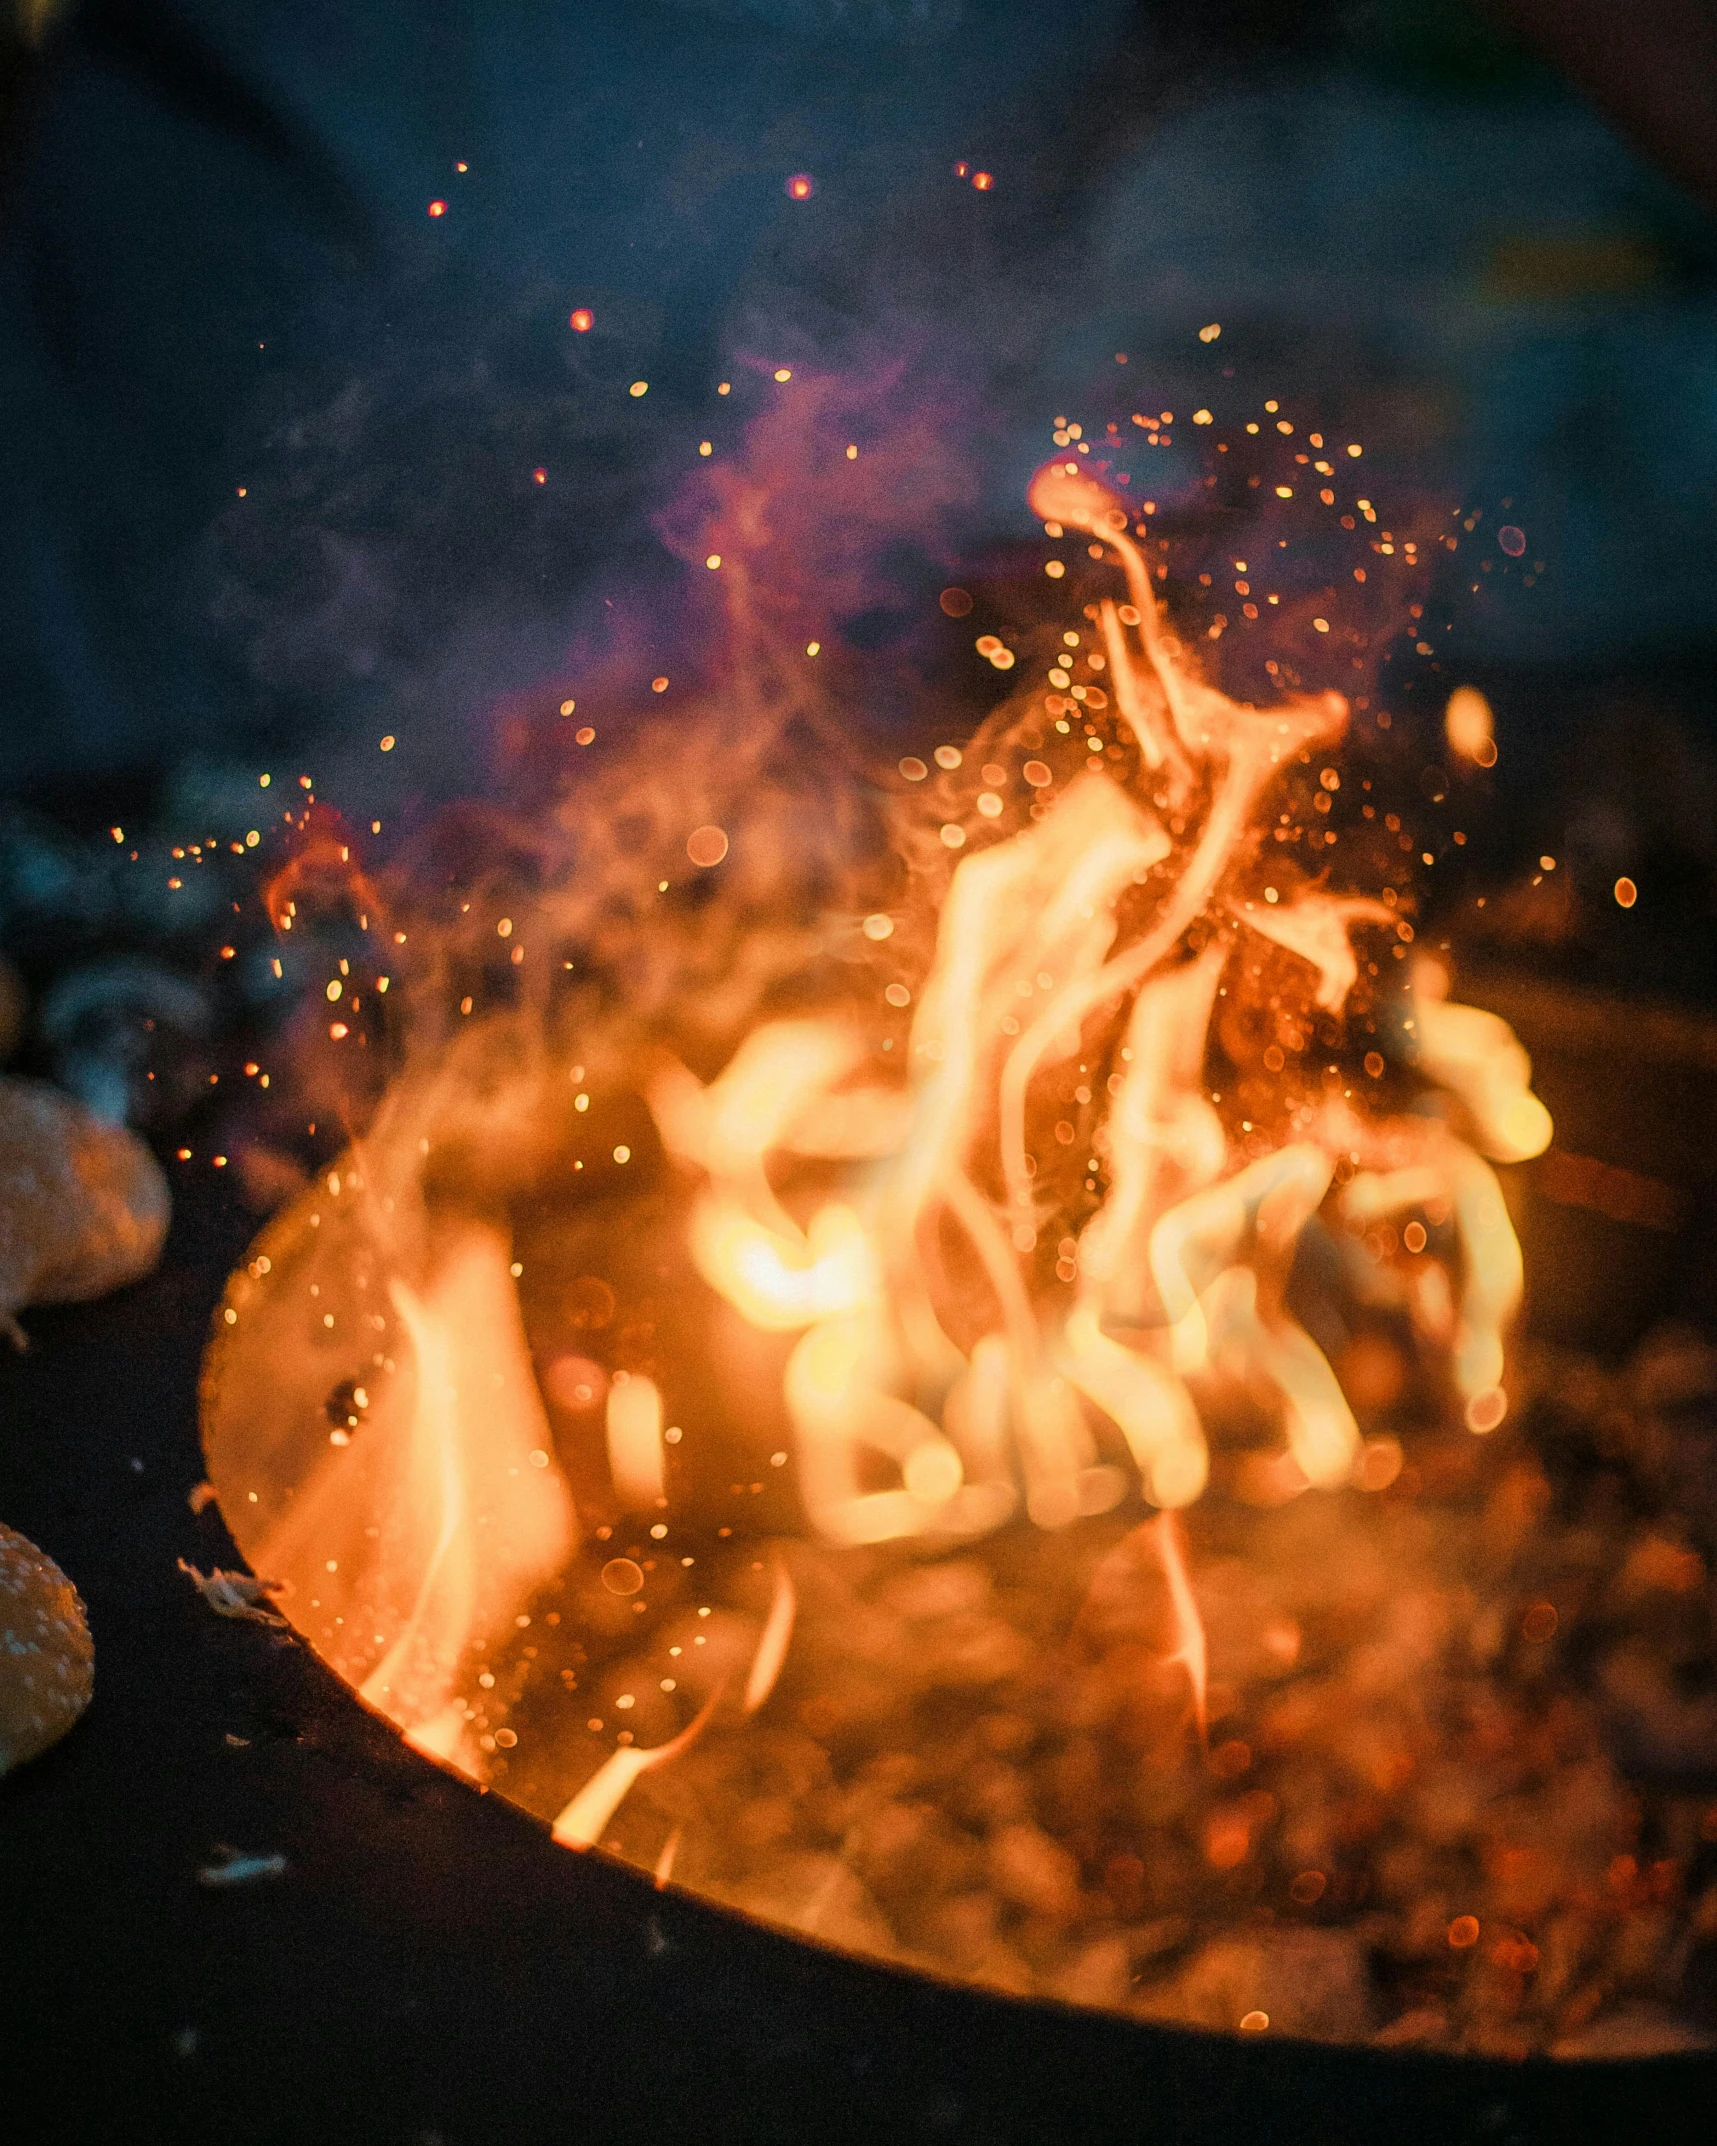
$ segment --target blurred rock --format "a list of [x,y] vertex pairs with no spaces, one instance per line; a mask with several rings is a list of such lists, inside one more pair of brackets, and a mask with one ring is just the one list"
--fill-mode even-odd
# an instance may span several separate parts
[[36,940],[45,930],[64,938],[87,934],[108,922],[113,908],[110,860],[41,819],[12,805],[0,807],[0,927],[15,946],[20,939]]
[[0,1694],[0,1776],[43,1751],[65,1734],[87,1706],[93,1687],[93,1645],[82,1601],[64,1573],[26,1537],[0,1524]]
[[1097,1938],[1085,1946],[1053,1980],[1052,1992],[1066,2002],[1113,2010],[1120,2009],[1130,1993],[1132,1974],[1130,1946],[1122,1935],[1112,1934]]
[[165,1240],[170,1214],[168,1186],[150,1151],[131,1133],[103,1122],[46,1084],[0,1079],[0,1322],[21,1339],[15,1314],[30,1304],[85,1301],[138,1278],[154,1266]]
[[199,984],[155,959],[139,955],[118,955],[71,970],[51,986],[39,1010],[38,1027],[55,1077],[95,1115],[115,1124],[172,1121],[206,1083],[204,1047],[212,1026],[210,1003]]
[[1599,1680],[1619,1753],[1628,1770],[1704,1782],[1717,1773],[1717,1693],[1707,1689],[1685,1694],[1680,1687],[1672,1666],[1638,1642],[1629,1642],[1611,1651],[1600,1664]]
[[1035,1825],[1023,1822],[1003,1827],[990,1838],[987,1871],[992,1885],[1004,1900],[1042,1916],[1063,1921],[1071,1918],[1079,1901],[1079,1866],[1068,1850]]

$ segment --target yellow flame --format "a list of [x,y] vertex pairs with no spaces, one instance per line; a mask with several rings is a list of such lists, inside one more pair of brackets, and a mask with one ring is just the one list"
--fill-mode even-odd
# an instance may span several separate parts
[[666,1744],[645,1750],[631,1745],[615,1750],[559,1812],[551,1830],[555,1843],[571,1848],[594,1848],[639,1777],[679,1756],[702,1734],[723,1695],[719,1686],[687,1727]]
[[[636,1782],[646,1773],[679,1757],[705,1732],[725,1695],[726,1685],[719,1683],[688,1726],[665,1744],[644,1750],[630,1745],[614,1751],[557,1814],[551,1836],[558,1845],[575,1848],[595,1847]],[[796,1613],[796,1594],[786,1565],[776,1558],[771,1608],[757,1643],[740,1707],[747,1716],[761,1708],[774,1688],[790,1644]],[[658,1887],[668,1883],[680,1840],[677,1827],[663,1850],[655,1872]]]
[[[1111,1425],[1152,1502],[1173,1509],[1199,1497],[1210,1467],[1198,1396],[1212,1377],[1241,1382],[1281,1427],[1283,1484],[1335,1486],[1353,1476],[1361,1439],[1333,1369],[1284,1301],[1299,1240],[1343,1168],[1336,1208],[1353,1228],[1428,1200],[1453,1216],[1460,1286],[1432,1261],[1411,1281],[1415,1316],[1450,1352],[1457,1389],[1482,1416],[1500,1395],[1505,1331],[1520,1298],[1520,1256],[1495,1179],[1480,1154],[1428,1119],[1363,1122],[1346,1105],[1300,1111],[1297,1137],[1269,1153],[1236,1152],[1203,1086],[1208,1035],[1226,964],[1249,932],[1305,962],[1309,1008],[1340,1018],[1358,978],[1357,929],[1397,930],[1395,910],[1363,896],[1249,885],[1252,840],[1270,784],[1346,727],[1346,702],[1330,693],[1260,710],[1239,705],[1181,667],[1123,507],[1074,462],[1053,462],[1031,488],[1037,514],[1100,538],[1126,575],[1128,606],[1106,599],[1095,611],[1115,709],[1138,745],[1145,798],[1096,762],[1052,795],[1041,777],[1030,823],[963,851],[941,901],[933,959],[918,992],[904,1088],[882,1083],[856,1026],[804,1017],[760,1027],[707,1087],[676,1066],[658,1076],[649,1096],[667,1147],[704,1179],[690,1206],[689,1245],[700,1274],[756,1328],[799,1334],[783,1374],[809,1516],[825,1534],[847,1543],[980,1533],[1019,1507],[1047,1527],[1112,1506],[1126,1491],[1097,1434]],[[1402,1036],[1421,1073],[1459,1098],[1483,1155],[1513,1161],[1541,1151],[1551,1131],[1523,1050],[1495,1016],[1449,1004],[1427,969],[1416,977]],[[1039,1195],[1033,1141],[1041,1137],[1047,1089],[1120,1002],[1129,1008],[1105,1115],[1087,1133],[1106,1184],[1046,1295],[1037,1245],[1054,1208]],[[782,1157],[865,1165],[801,1224],[781,1204],[770,1169]],[[961,1347],[944,1321],[950,1258],[994,1306],[986,1331]]]
[[1177,1646],[1168,1659],[1181,1663],[1186,1669],[1193,1699],[1195,1720],[1201,1744],[1208,1734],[1207,1640],[1187,1571],[1180,1527],[1172,1511],[1159,1514],[1153,1530],[1154,1543],[1166,1579],[1176,1627]]
[[711,1193],[696,1202],[690,1223],[689,1244],[698,1271],[754,1325],[766,1331],[792,1331],[823,1319],[858,1310],[874,1293],[874,1270],[868,1236],[857,1216],[847,1207],[832,1204],[818,1211],[806,1232],[771,1227],[754,1219],[735,1198]]
[[411,1361],[372,1406],[362,1437],[345,1450],[331,1450],[255,1549],[267,1569],[289,1583],[301,1618],[320,1632],[322,1650],[367,1702],[402,1725],[420,1746],[453,1764],[463,1763],[455,1697],[463,1654],[478,1631],[512,1616],[534,1587],[558,1570],[576,1541],[576,1518],[534,1379],[510,1268],[510,1245],[498,1231],[472,1223],[444,1240],[421,1289],[395,1279],[390,1291]]
[[1441,993],[1442,979],[1433,964],[1421,962],[1415,970],[1415,1007],[1419,1066],[1426,1076],[1458,1097],[1470,1113],[1477,1146],[1492,1160],[1517,1163],[1541,1154],[1550,1144],[1554,1128],[1548,1110],[1530,1088],[1531,1061],[1505,1021],[1489,1011],[1449,1002]]
[[770,1696],[786,1657],[797,1615],[797,1597],[792,1578],[784,1562],[776,1555],[771,1606],[748,1676],[742,1700],[742,1711],[748,1715],[760,1709]]

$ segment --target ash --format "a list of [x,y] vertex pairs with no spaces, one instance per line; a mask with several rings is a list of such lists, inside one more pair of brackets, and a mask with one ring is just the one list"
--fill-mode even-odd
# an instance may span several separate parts
[[[1717,2043],[1717,1694],[1710,1559],[1717,1546],[1717,1352],[1685,1333],[1659,1333],[1620,1369],[1539,1349],[1519,1365],[1515,1419],[1491,1438],[1373,1412],[1373,1480],[1404,1460],[1386,1484],[1265,1504],[1245,1453],[1221,1454],[1210,1494],[1182,1518],[1187,1559],[1209,1646],[1208,1729],[1201,1739],[1152,1517],[1118,1514],[1050,1534],[1024,1526],[950,1555],[751,1539],[665,1541],[597,1542],[507,1648],[489,1654],[491,1783],[547,1817],[565,1796],[571,1757],[592,1773],[620,1740],[656,1745],[746,1656],[777,1556],[793,1574],[799,1616],[783,1674],[761,1713],[722,1724],[637,1785],[602,1846],[664,1879],[834,1946],[962,1981],[1189,2026],[1520,2057],[1653,2054]],[[647,1561],[645,1608],[603,1593],[599,1566],[623,1547]]]

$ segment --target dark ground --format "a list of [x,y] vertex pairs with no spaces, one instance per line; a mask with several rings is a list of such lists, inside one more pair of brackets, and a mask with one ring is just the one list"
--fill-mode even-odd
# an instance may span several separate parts
[[[101,1305],[32,1316],[32,1351],[0,1364],[0,1509],[78,1577],[97,1637],[97,1694],[87,1717],[62,1745],[0,1786],[0,2043],[9,2105],[33,2107],[32,2141],[427,2142],[925,2140],[960,2142],[1297,2140],[1535,2146],[1582,2139],[1707,2137],[1717,2060],[1525,2068],[1171,2034],[1097,2016],[1012,2003],[845,1961],[648,1886],[609,1863],[556,1850],[529,1818],[412,1758],[291,1637],[214,1617],[174,1566],[237,1561],[216,1511],[193,1517],[185,1494],[201,1476],[193,1396],[204,1325],[251,1220],[207,1191],[183,1196],[168,1259],[155,1278]],[[221,1844],[289,1859],[282,1877],[218,1891],[196,1881]]]

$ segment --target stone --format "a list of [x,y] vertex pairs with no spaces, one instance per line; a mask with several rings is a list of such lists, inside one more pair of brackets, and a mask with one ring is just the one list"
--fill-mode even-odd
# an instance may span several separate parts
[[27,1305],[84,1301],[102,1295],[151,1271],[160,1255],[171,1215],[166,1180],[146,1145],[122,1126],[107,1124],[46,1083],[0,1078],[0,1323],[20,1339],[15,1315]]
[[0,1524],[0,1777],[45,1750],[70,1729],[89,1702],[93,1687],[93,1644],[83,1605],[73,1584],[51,1559],[24,1536]]

